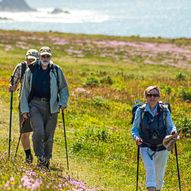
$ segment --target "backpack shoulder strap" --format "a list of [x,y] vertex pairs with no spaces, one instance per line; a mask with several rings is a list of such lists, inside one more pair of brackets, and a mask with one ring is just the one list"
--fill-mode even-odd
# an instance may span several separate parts
[[[167,112],[169,108],[169,104],[165,103],[164,103],[161,101],[159,101],[159,107],[162,109],[163,113],[163,121],[166,129],[167,127],[167,119],[166,121],[167,117]],[[169,111],[170,111],[170,110],[169,109]]]
[[167,102],[165,103],[161,101],[159,101],[159,106],[165,111],[166,110],[167,112],[167,108],[171,113],[171,108],[169,103]]
[[22,62],[21,65],[21,74],[20,81],[21,81],[23,77],[27,67],[26,64],[26,62]]
[[142,104],[144,105],[140,106],[141,116],[141,121],[143,119],[145,112],[145,110],[146,104]]
[[145,109],[146,105],[147,104],[144,104],[140,106],[140,109],[143,110]]
[[28,83],[31,84],[32,84],[31,90],[29,96],[28,102],[30,102],[34,96],[34,82],[35,82],[37,77],[37,73],[40,67],[39,64],[35,64],[35,66],[34,64],[31,68],[29,64],[29,66],[30,76],[29,74]]

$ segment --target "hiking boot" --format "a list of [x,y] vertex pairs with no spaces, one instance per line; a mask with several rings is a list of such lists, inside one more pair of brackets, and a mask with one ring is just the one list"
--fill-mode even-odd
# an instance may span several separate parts
[[33,160],[33,158],[32,154],[30,154],[26,157],[25,162],[28,164],[32,164]]
[[38,159],[37,166],[38,168],[50,171],[50,164],[49,160],[46,160],[46,159],[42,157]]
[[51,171],[50,170],[50,161],[46,161],[45,168],[46,166],[47,170]]
[[42,168],[44,165],[45,167],[46,161],[44,158],[45,157],[39,157],[37,163],[37,167]]

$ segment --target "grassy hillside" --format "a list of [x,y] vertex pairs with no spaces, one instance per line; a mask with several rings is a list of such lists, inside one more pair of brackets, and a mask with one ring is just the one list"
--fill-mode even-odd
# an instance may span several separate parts
[[[158,85],[161,89],[162,94],[161,99],[171,103],[173,119],[178,129],[182,129],[182,139],[177,143],[178,147],[182,186],[183,191],[191,190],[190,182],[191,178],[189,165],[191,157],[190,143],[191,127],[191,79],[190,75],[191,69],[191,59],[190,54],[191,46],[190,39],[172,39],[129,37],[118,37],[89,35],[78,35],[58,33],[34,33],[15,31],[0,31],[0,155],[0,189],[25,190],[27,186],[31,189],[31,184],[27,185],[26,181],[33,182],[37,189],[46,190],[90,190],[117,191],[135,191],[136,169],[136,156],[137,148],[130,135],[131,127],[131,109],[134,101],[138,99],[144,102],[143,91],[149,85]],[[70,88],[70,98],[68,107],[65,113],[69,154],[70,169],[69,174],[71,178],[69,181],[66,166],[64,139],[64,134],[61,116],[59,116],[54,145],[53,158],[51,162],[52,172],[41,172],[35,168],[36,160],[31,167],[24,164],[24,155],[20,146],[17,157],[14,161],[14,155],[17,142],[19,136],[18,127],[17,93],[14,94],[14,99],[11,154],[11,160],[7,161],[9,117],[9,105],[10,95],[7,91],[10,76],[16,64],[23,60],[27,49],[32,48],[39,49],[43,45],[51,46],[53,53],[53,61],[62,67]],[[165,179],[166,184],[163,190],[168,191],[178,190],[178,184],[175,158],[174,154],[170,154]],[[145,174],[141,160],[139,182],[140,190],[145,190]]]

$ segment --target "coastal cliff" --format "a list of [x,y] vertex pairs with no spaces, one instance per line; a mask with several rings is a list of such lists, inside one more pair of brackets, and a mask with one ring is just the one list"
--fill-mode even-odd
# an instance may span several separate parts
[[26,2],[25,0],[2,0],[0,3],[0,11],[11,11],[15,12],[22,11],[36,11],[36,9],[31,8]]

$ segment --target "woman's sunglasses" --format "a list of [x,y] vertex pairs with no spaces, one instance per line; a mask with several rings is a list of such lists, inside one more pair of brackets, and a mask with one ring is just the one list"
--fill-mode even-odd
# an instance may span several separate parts
[[146,94],[148,95],[146,96],[151,98],[152,96],[155,97],[159,97],[159,94]]

